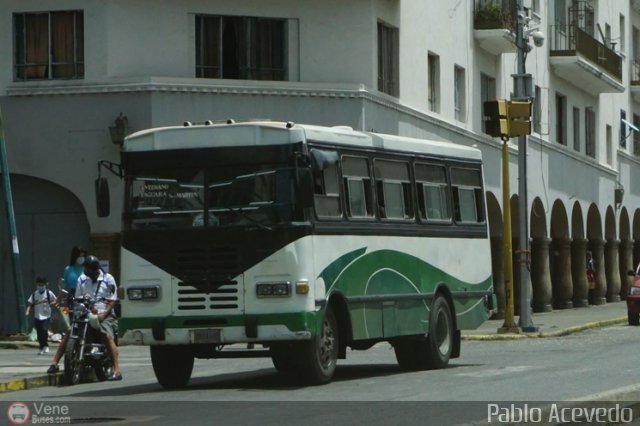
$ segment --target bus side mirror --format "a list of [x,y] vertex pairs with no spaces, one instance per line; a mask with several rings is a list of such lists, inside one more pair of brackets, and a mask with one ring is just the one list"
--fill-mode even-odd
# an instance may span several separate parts
[[107,179],[103,177],[100,177],[95,180],[95,193],[96,199],[97,217],[108,217],[110,213],[110,201],[109,188]]
[[300,168],[298,170],[296,194],[297,201],[299,206],[303,208],[308,208],[313,207],[313,183],[311,170],[307,168]]

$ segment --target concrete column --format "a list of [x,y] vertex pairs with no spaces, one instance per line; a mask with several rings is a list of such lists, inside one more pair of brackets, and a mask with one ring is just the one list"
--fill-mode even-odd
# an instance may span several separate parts
[[573,287],[571,263],[571,239],[567,238],[556,238],[553,240],[554,260],[554,276],[552,277],[553,295],[553,307],[559,309],[567,309],[573,307],[572,296],[573,298]]
[[492,271],[494,291],[497,297],[498,311],[494,316],[495,319],[504,319],[505,311],[505,296],[504,275],[503,266],[504,262],[503,257],[503,237],[491,237]]
[[588,307],[588,283],[586,275],[586,251],[588,240],[583,238],[574,238],[571,244],[571,262],[573,286],[573,303],[574,307]]
[[628,292],[628,289],[632,282],[632,278],[627,274],[631,270],[635,270],[633,263],[633,242],[630,240],[622,240],[620,246],[620,275],[621,285],[620,294],[621,298],[625,299]]
[[604,251],[605,241],[600,239],[590,239],[590,242],[589,242],[593,257],[596,271],[596,286],[594,296],[594,305],[601,305],[606,303],[607,279],[605,271],[605,256]]
[[552,289],[550,276],[549,257],[549,251],[550,239],[546,238],[533,238],[531,249],[532,253],[531,266],[531,277],[533,292],[532,299],[533,310],[536,312],[548,312],[552,310],[551,299],[552,301]]
[[640,240],[635,240],[633,243],[633,263],[634,271],[640,262]]
[[607,302],[620,302],[620,292],[621,286],[619,264],[619,250],[620,240],[607,240],[604,250],[605,254],[606,293],[606,298]]

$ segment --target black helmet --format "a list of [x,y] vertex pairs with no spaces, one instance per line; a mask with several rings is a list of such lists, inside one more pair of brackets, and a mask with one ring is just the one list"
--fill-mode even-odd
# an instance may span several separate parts
[[92,279],[94,282],[98,279],[100,272],[101,268],[100,267],[100,261],[96,256],[90,255],[86,257],[84,264],[84,271],[85,275]]

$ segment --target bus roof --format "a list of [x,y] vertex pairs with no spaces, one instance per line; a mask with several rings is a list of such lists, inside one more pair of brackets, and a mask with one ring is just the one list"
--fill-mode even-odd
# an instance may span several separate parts
[[382,149],[402,152],[472,159],[481,159],[481,153],[478,149],[445,141],[439,141],[431,139],[421,139],[367,132],[356,131],[346,126],[328,127],[271,121],[249,121],[237,123],[214,123],[153,128],[137,132],[127,137],[123,147],[125,152],[189,149],[230,146],[251,146],[289,144],[304,141],[320,142],[347,147]]

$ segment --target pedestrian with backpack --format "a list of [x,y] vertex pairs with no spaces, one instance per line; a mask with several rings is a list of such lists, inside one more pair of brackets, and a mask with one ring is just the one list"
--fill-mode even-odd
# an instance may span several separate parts
[[39,345],[39,350],[38,355],[42,355],[49,352],[48,341],[48,330],[52,312],[51,307],[56,305],[56,296],[52,291],[47,288],[48,284],[47,278],[39,275],[36,279],[36,291],[28,298],[25,314],[28,318],[33,306],[34,324],[37,334]]

